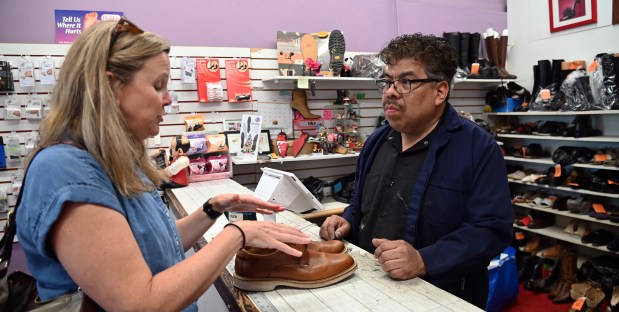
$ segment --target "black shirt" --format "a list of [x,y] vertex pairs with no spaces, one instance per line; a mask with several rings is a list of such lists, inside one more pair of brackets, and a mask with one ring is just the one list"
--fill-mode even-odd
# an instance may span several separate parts
[[402,140],[400,131],[392,130],[380,147],[362,186],[361,201],[361,221],[359,239],[359,247],[373,253],[375,248],[370,241],[374,238],[386,238],[392,240],[402,239],[412,190],[427,155],[434,131],[407,150],[402,152]]

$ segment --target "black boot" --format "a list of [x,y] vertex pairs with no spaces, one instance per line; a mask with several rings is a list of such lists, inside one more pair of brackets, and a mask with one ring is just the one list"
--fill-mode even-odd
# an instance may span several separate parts
[[456,59],[459,64],[461,50],[460,52],[460,32],[447,32],[443,33],[443,38],[452,48],[455,54]]
[[466,76],[470,75],[469,51],[469,43],[470,33],[468,32],[461,32],[460,35],[460,51],[458,60],[459,62],[459,67],[468,75]]
[[533,78],[534,78],[532,91],[531,98],[531,102],[535,101],[539,93],[540,88],[539,85],[540,81],[539,80],[540,78],[539,65],[534,65],[533,68]]
[[[479,53],[481,37],[480,33],[471,33],[469,39],[468,57],[468,61],[467,64],[477,63],[479,63]],[[479,76],[479,72],[478,70],[478,74],[472,74],[467,77],[468,78],[480,78]]]
[[537,279],[533,282],[532,289],[536,292],[549,292],[553,284],[558,280],[560,271],[560,267],[561,261],[559,260],[555,260],[553,265],[551,269],[550,275],[539,279]]
[[536,256],[533,256],[533,264],[529,273],[528,279],[523,282],[523,285],[526,290],[533,290],[533,285],[534,281],[541,278],[542,271],[543,267],[543,263],[542,259]]

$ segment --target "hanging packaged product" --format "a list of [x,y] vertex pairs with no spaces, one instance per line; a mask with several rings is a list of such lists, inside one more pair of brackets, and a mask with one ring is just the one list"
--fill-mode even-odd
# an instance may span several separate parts
[[29,154],[34,148],[36,145],[38,141],[38,131],[32,131],[27,133],[26,133],[24,149],[25,147],[25,154]]
[[35,81],[34,74],[34,66],[32,62],[26,57],[25,56],[23,62],[22,62],[19,67],[19,82],[21,87],[29,87],[34,86]]
[[42,118],[42,102],[41,98],[33,97],[26,100],[26,104],[25,115],[26,119],[36,120]]
[[0,169],[6,169],[6,157],[5,150],[4,139],[1,135],[0,138]]
[[252,102],[252,97],[250,76],[249,61],[246,59],[236,59],[232,60],[226,60],[226,70],[228,94],[228,100],[230,103],[241,102]]
[[186,116],[185,119],[186,131],[189,132],[201,131],[205,130],[204,125],[203,127],[204,122],[203,117],[202,115],[189,115],[191,116]]
[[194,84],[196,81],[196,62],[194,59],[185,57],[181,60],[181,79],[184,85],[185,84]]
[[11,174],[11,192],[12,194],[17,196],[22,186],[23,178],[23,171],[22,169],[18,169]]
[[53,59],[49,56],[46,56],[45,58],[41,60],[41,67],[40,71],[41,75],[40,79],[41,81],[41,85],[54,85],[56,80],[55,79],[55,63]]
[[5,119],[10,120],[8,119],[16,120],[14,119],[18,120],[21,119],[22,115],[21,106],[21,101],[14,97],[6,99],[5,100]]
[[4,213],[8,212],[9,207],[8,198],[8,193],[9,189],[8,186],[0,186],[0,213]]
[[9,62],[5,61],[0,61],[0,91],[14,91],[14,87],[13,76],[11,70],[11,66]]
[[12,167],[17,167],[21,166],[21,158],[22,152],[21,154],[20,137],[13,132],[12,134],[6,136],[6,152],[8,160],[6,164]]
[[196,59],[196,63],[198,78],[198,86],[199,102],[219,102],[223,101],[223,87],[221,81],[221,77],[219,60],[210,58],[206,59],[202,58],[203,59]]
[[165,106],[166,114],[178,114],[180,111],[180,107],[178,101],[178,95],[176,92],[172,91],[170,91],[170,96],[172,100],[171,104],[167,106]]

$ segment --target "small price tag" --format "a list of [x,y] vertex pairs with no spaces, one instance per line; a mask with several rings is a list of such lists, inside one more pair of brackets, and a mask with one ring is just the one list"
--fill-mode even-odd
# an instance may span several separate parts
[[306,76],[299,76],[297,82],[297,87],[301,89],[308,89],[309,86],[308,81],[308,77]]
[[586,297],[580,297],[574,302],[571,308],[572,310],[577,311],[581,311],[586,301]]
[[542,89],[539,94],[541,99],[544,100],[550,100],[551,98],[551,94],[550,90],[546,89]]
[[562,173],[561,166],[560,164],[556,164],[555,166],[555,170],[554,177],[558,178],[561,177]]
[[521,240],[525,239],[525,236],[523,232],[515,232],[515,239],[517,240]]
[[521,223],[525,226],[526,226],[534,219],[529,215],[527,216],[522,219],[521,218]]
[[607,213],[607,212],[604,207],[603,204],[597,203],[593,203],[592,206],[595,212],[600,213]]

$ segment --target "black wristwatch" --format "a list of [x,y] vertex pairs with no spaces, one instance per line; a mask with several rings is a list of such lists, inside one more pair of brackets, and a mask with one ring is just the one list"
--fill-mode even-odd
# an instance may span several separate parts
[[221,216],[223,214],[222,213],[215,210],[210,202],[211,199],[208,199],[203,205],[203,210],[211,219],[215,220]]

